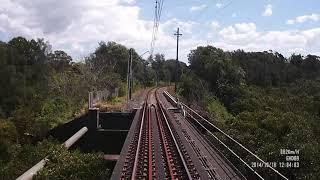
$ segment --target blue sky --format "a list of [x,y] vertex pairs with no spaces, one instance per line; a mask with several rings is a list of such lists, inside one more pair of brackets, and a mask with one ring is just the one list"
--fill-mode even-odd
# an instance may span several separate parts
[[[164,21],[175,18],[185,21],[190,20],[203,23],[214,20],[221,22],[222,25],[230,25],[235,23],[247,21],[254,22],[259,26],[264,27],[265,30],[272,29],[284,29],[288,26],[285,26],[287,20],[302,15],[316,13],[320,13],[320,1],[316,0],[308,0],[304,1],[298,0],[178,0],[174,1],[166,0],[164,6],[164,15],[162,20]],[[141,18],[152,20],[153,9],[149,7],[154,7],[154,2],[149,0],[137,1],[137,5],[141,8]],[[270,17],[261,16],[261,14],[265,9],[268,4],[271,4],[273,13]],[[206,7],[202,10],[190,12],[190,8],[194,6],[200,6],[205,5]],[[305,24],[305,27],[311,27],[317,23]],[[216,4],[221,4],[222,8],[218,8]],[[232,17],[233,13],[236,13],[237,17]],[[304,27],[296,27],[300,29]]]
[[[314,0],[220,0],[164,0],[164,6],[155,49],[155,53],[163,53],[168,58],[175,58],[175,42],[174,31],[179,26],[182,33],[179,58],[186,63],[189,51],[201,45],[212,45],[227,50],[243,49],[247,51],[261,51],[273,49],[287,56],[293,53],[312,54],[320,55],[320,0]],[[143,53],[150,48],[155,0],[70,0],[66,1],[60,0],[0,0],[0,40],[7,41],[12,37],[20,35],[30,38],[43,38],[49,41],[55,49],[61,49],[72,55],[74,59],[79,60],[86,56],[96,48],[99,41],[114,41],[136,49],[139,53]]]

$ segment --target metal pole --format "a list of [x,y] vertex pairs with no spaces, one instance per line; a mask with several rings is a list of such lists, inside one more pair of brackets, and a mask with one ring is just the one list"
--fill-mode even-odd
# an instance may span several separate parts
[[133,59],[132,55],[133,49],[130,49],[129,51],[130,55],[129,53],[130,62],[130,66],[129,70],[130,68],[129,79],[130,83],[129,84],[129,100],[133,99],[132,98],[132,93],[133,83],[133,79],[132,74],[133,76],[132,69],[132,59]]
[[128,65],[127,68],[127,104],[129,101],[129,95],[130,81],[130,49],[129,51]]
[[81,128],[77,133],[76,133],[72,136],[66,141],[61,145],[68,149],[83,136],[88,130],[88,128],[86,127]]
[[177,41],[176,54],[176,61],[175,76],[175,92],[177,92],[177,88],[178,74],[178,68],[179,62],[178,58],[180,57],[178,57],[179,53],[178,55],[179,47],[178,49],[179,43],[179,37],[183,35],[181,33],[180,35],[179,28],[178,26],[177,31],[174,35],[178,36],[177,37]]
[[132,100],[132,96],[134,85],[133,81],[134,82],[133,72],[132,74],[131,72],[131,96],[130,100]]
[[91,93],[89,91],[88,96],[88,109],[92,108],[91,107]]

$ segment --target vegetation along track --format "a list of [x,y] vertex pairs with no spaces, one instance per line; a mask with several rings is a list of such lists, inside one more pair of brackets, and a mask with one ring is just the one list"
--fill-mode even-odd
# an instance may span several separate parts
[[[185,104],[183,103],[178,103],[169,93],[165,91],[164,93],[166,97],[171,103],[181,107],[186,115],[187,121],[195,127],[198,131],[201,131],[201,134],[208,134],[215,138],[216,140],[240,162],[247,168],[247,175],[250,179],[254,178],[255,179],[289,179],[281,173],[272,167],[267,165],[264,170],[268,172],[264,177],[257,171],[254,169],[242,158],[226,144],[217,137],[213,132],[217,132],[226,137],[233,143],[233,146],[236,145],[242,148],[242,152],[254,157],[258,161],[264,164],[268,164],[240,143],[234,139],[222,130],[206,119]],[[227,173],[228,178],[233,178],[233,174],[225,163],[231,165],[235,169],[233,165],[224,157],[224,160],[222,160],[217,156],[213,154],[213,157],[216,156],[215,158],[219,159],[219,164],[220,168]],[[200,139],[205,143],[206,136],[202,136]],[[215,147],[212,142],[207,140],[211,147]],[[224,156],[219,150],[215,148],[215,151],[219,152],[220,155]],[[208,172],[210,174],[214,174],[212,173]],[[239,171],[238,172],[240,175]]]

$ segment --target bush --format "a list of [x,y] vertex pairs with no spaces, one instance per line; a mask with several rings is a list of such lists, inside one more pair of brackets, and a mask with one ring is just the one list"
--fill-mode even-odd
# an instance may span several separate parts
[[70,152],[63,148],[59,148],[52,151],[48,157],[49,160],[45,166],[43,170],[40,171],[34,179],[44,180],[48,179],[63,180],[68,179],[73,180],[77,180],[84,179],[82,180],[93,179],[104,179],[108,178],[110,174],[108,168],[108,164],[103,158],[103,153],[88,154],[84,154],[77,150],[72,152]]
[[223,122],[228,121],[230,119],[234,118],[227,110],[220,102],[220,101],[212,97],[210,98],[209,99],[207,105],[207,109],[210,114],[213,115],[213,116],[216,121]]
[[11,144],[8,150],[8,156],[6,157],[9,157],[8,161],[4,162],[5,163],[0,163],[0,176],[4,179],[12,179],[16,178],[22,174],[30,168],[37,163],[49,153],[51,149],[56,148],[60,146],[60,144],[54,141],[49,140],[45,140],[45,141],[37,143],[36,145],[30,144],[18,145],[20,144]]

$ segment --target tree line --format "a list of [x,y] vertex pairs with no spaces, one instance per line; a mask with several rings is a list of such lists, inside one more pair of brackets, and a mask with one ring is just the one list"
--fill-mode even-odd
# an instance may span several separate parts
[[[51,149],[57,146],[58,142],[50,141],[43,143],[39,143],[38,140],[45,136],[48,131],[58,125],[71,120],[80,113],[86,107],[88,92],[96,90],[119,88],[119,95],[124,96],[126,92],[127,63],[129,56],[129,49],[123,45],[112,42],[100,42],[95,50],[82,60],[75,60],[63,50],[52,50],[50,43],[42,39],[33,39],[29,40],[23,37],[16,37],[7,42],[0,42],[0,158],[0,175],[1,179],[10,179],[15,178],[42,158]],[[157,81],[174,81],[174,76],[172,70],[175,64],[172,60],[166,60],[164,55],[158,54],[147,59],[140,57],[137,52],[133,49],[133,69],[135,89],[155,85]],[[75,158],[78,164],[82,156],[79,152],[69,154],[66,152],[60,152],[67,155],[71,163]],[[84,158],[87,164],[94,163],[101,164],[97,158],[93,158],[94,162],[88,162],[88,158]],[[38,152],[37,148],[46,147],[47,152]],[[99,169],[91,172],[98,174]]]
[[[277,52],[268,51],[260,52],[247,52],[240,50],[230,52],[210,46],[203,47],[199,46],[188,54],[189,66],[182,62],[178,63],[178,72],[176,72],[176,61],[172,59],[165,59],[165,55],[159,54],[144,59],[133,49],[134,88],[141,88],[162,83],[170,84],[178,79],[178,93],[191,105],[206,110],[205,115],[212,118],[216,124],[267,161],[282,161],[283,157],[279,155],[279,148],[297,149],[301,151],[300,169],[279,169],[291,179],[316,179],[319,175],[320,149],[318,141],[320,134],[320,64],[319,57],[314,55],[303,56],[298,54],[294,54],[287,58]],[[10,179],[15,178],[50,152],[57,152],[51,156],[57,159],[62,155],[69,163],[61,164],[61,168],[55,169],[53,165],[41,172],[38,178],[43,179],[50,177],[57,179],[67,178],[75,164],[99,164],[99,166],[77,166],[78,172],[87,171],[92,177],[108,175],[105,164],[97,158],[99,154],[92,154],[84,155],[78,152],[69,152],[57,149],[59,143],[52,140],[38,142],[51,128],[70,120],[80,112],[86,104],[88,91],[119,87],[119,95],[123,96],[126,92],[126,79],[128,55],[129,49],[123,45],[112,42],[100,42],[95,50],[81,61],[75,60],[63,50],[52,50],[50,43],[42,39],[34,39],[28,40],[22,37],[16,37],[7,42],[0,42],[0,166],[0,176],[4,179]],[[246,161],[250,161],[250,157],[246,157]],[[50,172],[59,172],[54,175]]]
[[[242,50],[226,51],[210,46],[193,49],[188,57],[189,63],[188,72],[182,76],[179,85],[179,93],[190,105],[196,108],[200,106],[207,111],[202,113],[211,118],[215,124],[222,128],[229,134],[247,147],[268,162],[280,162],[285,161],[285,157],[280,155],[280,149],[300,149],[300,168],[277,168],[290,179],[317,179],[320,174],[320,147],[318,139],[320,138],[320,57],[315,55],[303,56],[299,54],[293,54],[287,58],[277,52],[268,51],[260,52],[246,52]],[[246,161],[250,164],[252,157],[245,156]]]

